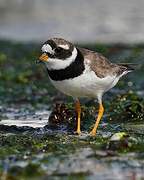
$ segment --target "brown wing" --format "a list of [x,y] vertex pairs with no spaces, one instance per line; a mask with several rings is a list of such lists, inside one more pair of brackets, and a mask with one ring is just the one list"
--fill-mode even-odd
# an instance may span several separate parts
[[90,67],[95,73],[98,77],[103,78],[109,75],[112,75],[117,74],[118,70],[119,72],[119,66],[110,62],[109,60],[99,53],[82,48],[79,48],[79,49],[82,53],[84,56],[84,58],[87,64],[87,61]]

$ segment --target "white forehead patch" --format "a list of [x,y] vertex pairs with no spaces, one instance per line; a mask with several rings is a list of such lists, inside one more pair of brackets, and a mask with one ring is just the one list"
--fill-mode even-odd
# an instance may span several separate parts
[[48,44],[44,44],[41,49],[43,53],[44,52],[47,52],[51,54],[54,54],[54,51],[53,51],[51,46]]
[[69,47],[66,43],[66,45],[59,45],[59,47],[60,47],[67,50],[69,49]]

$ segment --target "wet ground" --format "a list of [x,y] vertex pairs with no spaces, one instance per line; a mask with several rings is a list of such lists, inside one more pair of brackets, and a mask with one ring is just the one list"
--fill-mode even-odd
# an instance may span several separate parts
[[90,179],[110,180],[114,179],[121,180],[135,180],[144,179],[144,110],[144,56],[144,45],[113,45],[93,44],[81,45],[102,53],[114,62],[128,62],[140,64],[134,72],[123,78],[116,87],[106,94],[104,98],[105,110],[105,114],[101,123],[96,137],[90,137],[88,133],[92,127],[95,115],[98,109],[96,100],[82,99],[83,108],[82,121],[82,135],[78,136],[74,134],[76,123],[75,121],[76,117],[74,110],[72,99],[61,94],[53,88],[49,82],[45,68],[41,65],[36,65],[35,60],[39,54],[39,44],[25,44],[2,41],[0,43],[0,176],[2,180],[9,179],[57,179]]

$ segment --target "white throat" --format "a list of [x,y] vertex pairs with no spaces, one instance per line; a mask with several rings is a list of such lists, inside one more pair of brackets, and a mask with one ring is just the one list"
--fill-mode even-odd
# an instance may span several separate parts
[[68,58],[64,60],[54,58],[53,60],[53,58],[49,58],[47,62],[46,63],[47,68],[50,70],[53,70],[51,69],[55,70],[64,69],[70,65],[73,61],[75,61],[77,54],[77,50],[74,46],[73,52],[72,50],[72,55]]

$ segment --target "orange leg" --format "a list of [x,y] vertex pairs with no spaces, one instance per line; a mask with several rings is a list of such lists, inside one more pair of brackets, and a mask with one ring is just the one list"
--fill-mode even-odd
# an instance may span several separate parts
[[77,128],[76,133],[79,134],[81,133],[80,127],[81,113],[81,108],[79,100],[77,99],[75,104],[75,108],[77,113]]
[[96,134],[97,129],[100,121],[102,117],[104,112],[104,108],[101,102],[99,105],[99,109],[98,116],[96,120],[95,124],[91,132],[90,133],[91,136],[95,136]]

